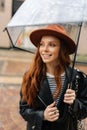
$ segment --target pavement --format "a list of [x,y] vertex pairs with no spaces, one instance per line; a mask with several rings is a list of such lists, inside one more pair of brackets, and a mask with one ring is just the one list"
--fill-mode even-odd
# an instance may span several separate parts
[[9,50],[10,51],[4,50],[0,50],[0,130],[26,130],[26,123],[22,118],[19,113],[19,105],[20,95],[19,95],[21,87],[22,77],[24,73],[27,69],[29,66],[30,62],[31,62],[34,55],[31,54],[26,52],[17,51]]
[[[34,56],[35,55],[26,52],[20,51],[8,50],[10,51],[4,50],[0,50],[0,130],[26,130],[26,123],[20,115],[19,112],[19,103],[20,95],[19,95],[21,87],[22,79],[22,77],[24,73],[28,68]],[[85,66],[79,65],[81,66],[76,66],[80,69],[86,73],[87,73],[87,66]],[[87,130],[87,119],[84,120],[86,130]]]

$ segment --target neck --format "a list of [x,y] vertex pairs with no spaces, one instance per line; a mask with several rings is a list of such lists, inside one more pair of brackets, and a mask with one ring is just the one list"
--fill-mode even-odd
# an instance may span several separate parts
[[53,75],[54,75],[54,73],[55,67],[49,64],[50,65],[46,65],[47,71],[49,73]]
[[[47,74],[48,73],[52,75],[54,75],[56,66],[50,65],[52,64],[47,64],[46,66],[47,70]],[[61,74],[66,70],[63,70],[65,69],[61,70]]]

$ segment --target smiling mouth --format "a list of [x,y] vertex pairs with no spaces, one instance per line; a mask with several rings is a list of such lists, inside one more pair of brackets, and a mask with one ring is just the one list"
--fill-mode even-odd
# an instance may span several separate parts
[[42,54],[43,59],[44,58],[48,58],[52,56],[51,54]]

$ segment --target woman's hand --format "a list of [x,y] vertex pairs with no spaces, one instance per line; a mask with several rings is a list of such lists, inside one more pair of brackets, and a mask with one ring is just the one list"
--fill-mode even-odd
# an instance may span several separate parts
[[55,102],[51,103],[53,104],[48,105],[44,112],[44,120],[47,120],[52,122],[57,120],[59,117],[59,112],[56,106],[55,107]]
[[67,89],[65,94],[64,97],[64,103],[71,104],[69,105],[73,104],[76,97],[75,91],[71,89]]

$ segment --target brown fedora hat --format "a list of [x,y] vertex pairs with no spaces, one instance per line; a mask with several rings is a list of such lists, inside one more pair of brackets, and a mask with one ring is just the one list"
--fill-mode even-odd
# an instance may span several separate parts
[[51,35],[56,37],[63,41],[63,44],[65,44],[65,46],[67,49],[68,54],[71,54],[75,52],[76,46],[74,41],[67,35],[66,31],[63,26],[59,25],[49,25],[49,26],[39,29],[32,31],[30,35],[30,39],[33,44],[37,47],[40,42],[40,41],[42,37],[42,36]]

